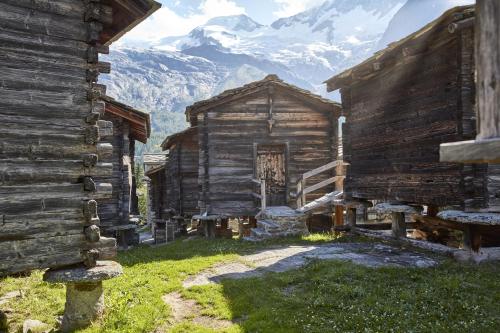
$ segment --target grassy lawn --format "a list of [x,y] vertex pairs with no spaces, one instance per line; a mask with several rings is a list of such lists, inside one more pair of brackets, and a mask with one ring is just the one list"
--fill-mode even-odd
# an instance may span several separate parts
[[[124,276],[105,282],[107,308],[105,318],[83,332],[152,332],[169,320],[170,309],[162,302],[161,295],[178,290],[184,297],[196,300],[203,307],[203,314],[222,319],[234,320],[236,324],[224,331],[234,332],[498,332],[500,328],[500,265],[465,266],[446,260],[438,267],[425,269],[367,268],[340,261],[316,261],[304,268],[286,273],[271,273],[259,278],[240,280],[226,280],[221,284],[196,287],[184,291],[182,281],[189,275],[194,274],[216,263],[235,259],[237,255],[251,252],[261,248],[279,244],[302,244],[350,240],[343,238],[335,239],[325,235],[313,235],[302,239],[294,238],[256,244],[232,240],[203,240],[179,241],[160,247],[141,247],[120,254],[118,260],[124,267]],[[54,325],[57,316],[62,315],[64,304],[64,286],[44,284],[41,272],[35,272],[29,277],[0,279],[0,295],[15,290],[21,290],[24,296],[1,306],[10,310],[9,316],[14,333],[20,328],[24,319],[32,318]],[[214,332],[186,321],[172,328],[171,332]]]

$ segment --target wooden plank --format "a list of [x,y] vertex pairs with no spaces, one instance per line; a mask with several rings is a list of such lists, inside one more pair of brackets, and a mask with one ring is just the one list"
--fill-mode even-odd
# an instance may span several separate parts
[[329,178],[328,179],[309,187],[305,188],[303,191],[303,193],[307,194],[315,191],[333,183],[334,183],[340,178],[345,177],[343,176],[337,176]]
[[[500,22],[500,3],[496,0],[478,0],[476,5],[477,16],[476,39],[477,84],[478,122],[479,132],[477,137],[479,140],[495,138],[500,138],[500,91],[499,87],[500,83],[500,34],[499,30]],[[491,153],[498,155],[500,154],[498,150],[491,150]]]
[[329,163],[318,168],[312,170],[303,174],[303,179],[306,179],[316,175],[323,172],[334,168],[343,162],[338,160]]
[[442,144],[440,146],[440,162],[482,163],[500,163],[500,153],[496,154],[494,152],[500,152],[500,138],[490,139],[465,141]]

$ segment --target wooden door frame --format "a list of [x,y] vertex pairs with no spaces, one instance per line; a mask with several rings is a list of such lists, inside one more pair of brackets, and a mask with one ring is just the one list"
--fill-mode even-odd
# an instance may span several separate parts
[[289,146],[289,142],[287,141],[279,143],[255,142],[253,144],[253,177],[256,178],[257,176],[257,160],[258,150],[259,146],[271,146],[282,147],[283,149],[285,161],[285,201],[288,206],[290,200],[289,191],[290,190],[289,185],[290,180],[289,179],[289,165],[290,159]]

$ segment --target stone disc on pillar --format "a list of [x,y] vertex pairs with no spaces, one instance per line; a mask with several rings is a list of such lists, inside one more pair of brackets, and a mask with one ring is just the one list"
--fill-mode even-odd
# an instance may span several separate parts
[[112,261],[98,261],[96,267],[91,268],[87,268],[83,265],[66,268],[48,270],[44,275],[44,281],[54,283],[65,283],[67,287],[65,309],[61,329],[62,332],[71,332],[77,329],[86,327],[101,316],[104,310],[104,296],[103,292],[102,281],[116,277],[122,274],[122,268],[120,264]]

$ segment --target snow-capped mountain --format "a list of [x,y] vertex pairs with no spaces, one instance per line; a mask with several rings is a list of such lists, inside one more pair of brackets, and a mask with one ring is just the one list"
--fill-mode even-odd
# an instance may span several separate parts
[[[416,30],[441,14],[444,10],[456,5],[462,5],[474,0],[327,0],[321,5],[291,17],[279,19],[270,25],[262,25],[245,15],[217,17],[194,29],[186,36],[160,38],[154,42],[146,42],[136,49],[124,47],[114,48],[108,58],[113,67],[112,74],[104,78],[109,94],[125,102],[152,113],[154,139],[148,144],[148,150],[152,150],[170,132],[185,126],[182,115],[186,106],[196,101],[210,97],[226,89],[233,88],[261,78],[270,73],[278,74],[282,79],[306,89],[326,95],[322,82],[338,72],[360,62],[385,45]],[[335,99],[334,95],[327,96]]]
[[396,13],[390,22],[385,33],[379,43],[378,48],[383,48],[392,42],[401,39],[419,29],[426,23],[438,18],[446,10],[456,6],[468,5],[474,3],[474,0],[443,0],[439,1],[433,0],[408,0],[404,6]]

